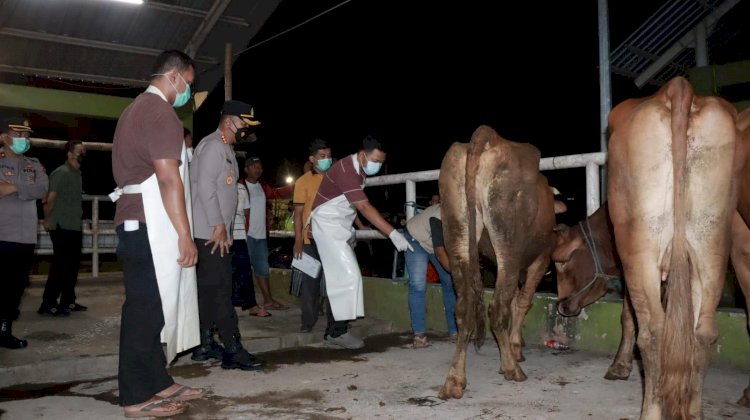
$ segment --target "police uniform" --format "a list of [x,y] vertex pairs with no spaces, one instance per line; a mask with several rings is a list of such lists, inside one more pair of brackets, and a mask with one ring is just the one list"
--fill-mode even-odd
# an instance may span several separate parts
[[[227,236],[231,244],[234,218],[238,200],[237,180],[239,172],[231,139],[225,138],[219,128],[199,142],[190,165],[194,236],[198,253],[197,276],[199,313],[201,333],[201,346],[194,350],[192,358],[199,361],[222,357],[222,368],[239,368],[245,370],[256,370],[262,367],[262,363],[249,354],[241,345],[237,317],[232,301],[232,254],[222,256],[220,250],[211,251],[215,244],[205,244],[213,237],[214,227],[224,224]],[[229,101],[224,106],[223,113],[240,117],[247,123],[244,110],[251,107],[238,101]],[[213,339],[212,326],[217,329],[225,348],[221,348]]]
[[[0,265],[3,271],[2,291],[0,291],[0,320],[2,327],[0,331],[0,346],[8,348],[20,348],[26,346],[26,341],[17,339],[11,335],[11,323],[18,318],[20,301],[28,282],[30,268],[33,261],[38,225],[36,200],[44,198],[48,190],[48,176],[38,159],[16,154],[6,149],[7,145],[2,141],[3,146],[0,150],[0,183],[9,183],[17,186],[17,191],[0,198]],[[12,120],[3,119],[0,123],[0,129],[5,135],[10,130],[17,132],[31,132],[30,128],[22,119],[15,124],[7,122]]]

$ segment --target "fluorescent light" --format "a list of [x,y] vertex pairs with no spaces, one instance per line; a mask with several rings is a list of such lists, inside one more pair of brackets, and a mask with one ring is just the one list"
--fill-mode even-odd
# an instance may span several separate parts
[[141,5],[144,3],[144,0],[110,0],[113,1],[121,2],[125,3]]

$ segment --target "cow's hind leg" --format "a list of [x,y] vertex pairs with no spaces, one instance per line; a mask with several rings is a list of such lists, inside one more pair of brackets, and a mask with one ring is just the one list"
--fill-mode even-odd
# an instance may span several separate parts
[[[732,221],[732,240],[731,259],[737,279],[744,296],[746,303],[748,325],[750,328],[750,231],[744,221],[736,211]],[[742,396],[737,403],[740,405],[750,408],[750,385],[745,389]]]
[[545,254],[538,257],[527,269],[526,280],[511,304],[512,310],[512,323],[510,341],[513,354],[516,361],[523,362],[525,359],[523,355],[523,343],[522,330],[525,317],[532,304],[532,300],[537,287],[548,267],[549,260],[549,256]]
[[[512,303],[517,295],[520,270],[516,267],[506,267],[498,267],[494,295],[489,307],[490,324],[497,341],[501,357],[500,371],[507,380],[524,381],[527,377],[519,365],[513,351],[510,338],[510,333],[513,321]],[[502,261],[499,257],[497,261]]]
[[632,370],[632,364],[635,341],[635,334],[636,328],[634,314],[627,287],[624,287],[623,294],[623,307],[621,317],[621,325],[622,329],[621,336],[621,341],[616,356],[604,377],[609,380],[627,380]]

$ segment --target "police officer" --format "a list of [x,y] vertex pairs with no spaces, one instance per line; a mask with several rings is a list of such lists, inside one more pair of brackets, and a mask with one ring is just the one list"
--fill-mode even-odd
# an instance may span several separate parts
[[0,294],[0,347],[11,349],[25,348],[28,341],[13,337],[11,328],[13,321],[18,318],[21,298],[27,285],[37,239],[37,213],[36,200],[44,198],[48,190],[48,176],[38,159],[24,156],[30,147],[29,135],[32,131],[28,123],[23,117],[10,115],[0,116],[0,186],[0,265],[3,271],[3,290]]
[[[236,143],[244,140],[249,136],[250,127],[260,123],[254,119],[253,110],[249,105],[239,101],[227,101],[223,106],[218,129],[201,140],[195,149],[191,169],[191,185],[195,243],[198,250],[197,281],[201,336],[201,345],[195,349],[192,356],[192,360],[222,359],[222,369],[260,370],[264,364],[245,350],[241,344],[237,318],[232,301],[232,258],[229,252],[232,242],[232,225],[238,201],[237,182],[239,171],[233,148]],[[216,326],[224,348],[214,341],[212,330]]]

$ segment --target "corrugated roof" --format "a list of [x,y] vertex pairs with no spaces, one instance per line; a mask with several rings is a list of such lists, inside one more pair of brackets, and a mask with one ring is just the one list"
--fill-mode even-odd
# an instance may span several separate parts
[[156,54],[167,49],[189,50],[189,46],[199,45],[193,57],[197,60],[197,72],[201,75],[197,81],[197,90],[212,90],[223,75],[224,44],[231,41],[235,52],[245,47],[282,0],[146,0],[142,6],[107,0],[6,0],[0,3],[0,72],[18,73],[127,86],[144,86]]

